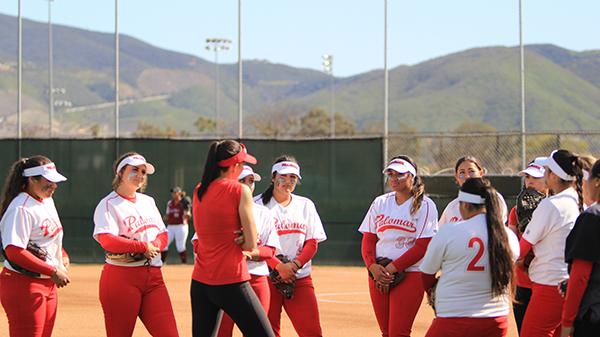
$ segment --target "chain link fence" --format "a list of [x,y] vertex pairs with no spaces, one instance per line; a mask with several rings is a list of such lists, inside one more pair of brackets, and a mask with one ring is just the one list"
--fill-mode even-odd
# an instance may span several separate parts
[[[406,133],[389,135],[388,158],[401,154],[408,155],[414,159],[424,175],[453,175],[455,162],[460,156],[471,155],[479,159],[485,167],[488,175],[514,175],[522,169],[521,146],[521,134],[517,132],[499,132],[497,133]],[[600,132],[588,131],[584,132],[539,132],[526,134],[526,163],[538,156],[545,156],[555,149],[563,148],[581,154],[590,154],[598,157],[600,153]]]

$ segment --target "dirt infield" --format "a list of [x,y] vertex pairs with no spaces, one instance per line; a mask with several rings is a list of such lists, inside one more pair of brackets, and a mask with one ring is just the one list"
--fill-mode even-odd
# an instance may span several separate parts
[[[313,278],[317,294],[324,337],[368,337],[380,335],[370,303],[364,267],[344,267],[316,266],[313,272]],[[67,288],[59,290],[59,309],[53,336],[62,337],[105,337],[103,316],[98,297],[98,281],[101,270],[101,265],[73,265],[70,271],[72,282]],[[180,336],[191,336],[191,313],[189,295],[189,288],[192,266],[168,265],[162,268],[172,300],[179,329]],[[417,337],[423,336],[433,318],[432,310],[423,303],[415,322],[412,336]],[[288,319],[285,316],[282,320],[282,336],[287,337],[296,336]],[[2,308],[0,306],[0,336],[8,336],[7,320]],[[139,320],[134,335],[140,337],[149,335]],[[511,318],[508,337],[517,336],[514,322]],[[237,331],[233,336],[242,336]]]

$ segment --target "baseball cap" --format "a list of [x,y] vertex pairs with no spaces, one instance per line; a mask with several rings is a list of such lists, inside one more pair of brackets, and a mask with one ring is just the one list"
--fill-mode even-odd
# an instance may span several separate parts
[[146,173],[148,174],[152,174],[155,172],[155,168],[153,165],[146,161],[146,160],[143,156],[138,154],[134,154],[129,156],[125,158],[118,164],[116,172],[117,171],[118,172],[124,167],[127,165],[135,166],[144,165],[146,166]]
[[246,165],[244,165],[243,168],[243,170],[239,176],[238,179],[239,180],[243,179],[248,176],[253,175],[256,182],[257,181],[261,181],[261,176],[253,171],[253,170],[250,166]]
[[545,157],[537,157],[533,162],[529,163],[527,167],[523,170],[518,173],[519,174],[517,175],[522,177],[528,175],[535,178],[540,178],[544,177],[545,170],[543,166],[544,165],[537,164],[541,161],[545,159]]
[[300,167],[297,163],[290,161],[283,161],[281,162],[276,163],[272,166],[272,170],[271,173],[275,173],[276,172],[280,174],[292,174],[296,175],[299,179],[303,179],[302,178],[300,174]]
[[408,172],[409,172],[414,176],[416,176],[416,170],[414,166],[407,161],[399,158],[398,158],[391,160],[387,167],[381,172],[385,174],[388,170],[393,170],[397,172],[402,174]]
[[252,164],[256,164],[257,162],[256,158],[248,153],[246,148],[244,144],[240,143],[241,148],[240,152],[239,152],[235,155],[226,159],[219,161],[218,164],[219,167],[228,167],[234,165],[238,163],[245,162]]
[[23,174],[21,174],[25,177],[42,176],[48,180],[55,183],[61,182],[67,180],[67,178],[58,172],[54,163],[52,162],[46,164],[30,168],[24,169]]

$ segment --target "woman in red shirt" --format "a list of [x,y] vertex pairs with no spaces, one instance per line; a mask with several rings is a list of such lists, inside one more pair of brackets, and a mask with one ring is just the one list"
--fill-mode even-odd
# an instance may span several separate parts
[[[193,322],[192,327],[194,337],[210,336],[218,328],[220,308],[229,315],[246,336],[274,336],[266,314],[259,300],[249,284],[250,277],[243,251],[253,251],[257,249],[257,230],[254,222],[252,194],[249,187],[239,183],[237,179],[243,169],[243,162],[256,164],[256,159],[248,154],[244,145],[234,140],[213,141],[208,153],[202,178],[194,193],[193,208],[194,225],[198,240],[195,250],[196,256],[191,285],[191,295]],[[241,245],[236,244],[235,240],[240,229],[244,239]]]

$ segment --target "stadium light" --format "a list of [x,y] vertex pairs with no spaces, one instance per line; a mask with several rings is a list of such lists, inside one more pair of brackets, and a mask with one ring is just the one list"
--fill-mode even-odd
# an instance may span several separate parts
[[214,51],[215,57],[215,115],[216,131],[218,137],[219,133],[219,97],[219,70],[218,55],[219,51],[224,51],[228,50],[231,43],[231,40],[223,38],[206,38],[206,49],[210,51]]
[[333,63],[333,56],[329,54],[323,54],[322,57],[322,61],[325,73],[329,75],[330,79],[330,92],[331,96],[330,117],[330,137],[333,138],[335,137],[335,97],[334,86]]

